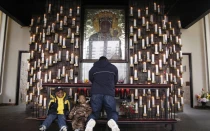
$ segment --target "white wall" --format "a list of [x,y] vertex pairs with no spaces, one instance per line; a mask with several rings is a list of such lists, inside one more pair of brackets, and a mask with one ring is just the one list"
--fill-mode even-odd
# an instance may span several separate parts
[[196,94],[200,93],[202,88],[206,88],[207,86],[206,75],[206,69],[205,62],[206,64],[205,57],[205,49],[204,24],[203,19],[202,19],[196,23],[189,28],[187,29],[183,29],[182,32],[182,36],[181,34],[183,46],[182,49],[183,53],[192,53],[192,64],[193,90],[193,104],[196,105],[197,103],[196,99],[195,98],[195,94]]
[[[15,103],[16,95],[16,84],[17,74],[18,60],[18,56],[19,50],[29,50],[29,45],[28,45],[30,34],[29,32],[30,28],[28,27],[22,27],[17,23],[13,20],[9,18],[8,21],[8,30],[6,46],[6,57],[4,69],[3,82],[3,92],[0,99],[0,103]],[[9,99],[11,99],[11,102],[9,102]]]

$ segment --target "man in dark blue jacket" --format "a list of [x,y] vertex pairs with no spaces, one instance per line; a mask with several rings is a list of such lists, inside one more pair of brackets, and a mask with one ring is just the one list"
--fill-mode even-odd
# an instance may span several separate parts
[[96,123],[95,120],[99,118],[102,107],[104,107],[105,110],[107,114],[108,124],[107,122],[108,126],[113,130],[111,131],[120,131],[116,122],[117,122],[118,118],[118,114],[116,111],[116,102],[114,97],[115,95],[115,84],[117,83],[118,79],[118,69],[114,65],[109,62],[105,56],[101,56],[98,61],[94,63],[93,67],[90,69],[89,74],[89,79],[92,83],[91,92],[91,101],[92,113],[88,118],[89,122],[88,120],[85,131],[92,131]]

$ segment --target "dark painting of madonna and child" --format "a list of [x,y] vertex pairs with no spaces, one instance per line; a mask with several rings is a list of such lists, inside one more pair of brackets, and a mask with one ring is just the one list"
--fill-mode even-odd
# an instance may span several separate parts
[[84,32],[83,53],[83,59],[88,59],[90,60],[97,59],[101,56],[106,56],[108,59],[113,60],[125,60],[125,15],[124,10],[116,9],[86,9],[85,11]]

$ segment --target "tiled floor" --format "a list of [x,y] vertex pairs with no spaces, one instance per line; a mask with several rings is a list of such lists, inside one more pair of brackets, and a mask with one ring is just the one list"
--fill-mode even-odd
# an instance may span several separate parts
[[[35,120],[29,120],[25,119],[26,117],[25,111],[25,107],[24,105],[20,105],[18,106],[0,106],[0,131],[38,131],[38,127],[40,123]],[[210,131],[210,110],[194,109],[190,108],[190,106],[186,105],[184,107],[184,113],[178,113],[177,116],[178,120],[180,120],[176,125],[176,131]],[[139,126],[135,125],[130,126],[132,127],[127,128],[121,127],[121,131],[170,131],[170,126],[166,127],[162,126],[164,125],[159,126],[153,125],[141,125]],[[53,123],[49,129],[46,131],[57,131],[59,130],[56,124],[57,123]],[[96,129],[95,129],[94,131],[100,131]]]

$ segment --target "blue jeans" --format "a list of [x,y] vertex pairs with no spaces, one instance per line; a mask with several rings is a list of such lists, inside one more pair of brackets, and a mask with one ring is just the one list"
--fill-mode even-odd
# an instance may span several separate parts
[[60,128],[64,126],[67,127],[66,124],[66,117],[62,114],[49,114],[45,120],[42,124],[42,125],[46,126],[47,129],[55,119],[58,118],[58,124],[60,129],[62,129]]
[[112,96],[100,94],[93,94],[91,97],[91,102],[90,100],[92,110],[92,114],[88,117],[88,121],[89,119],[93,119],[95,120],[99,118],[100,117],[100,113],[103,106],[106,112],[108,121],[109,120],[112,119],[115,121],[119,120],[118,119],[118,113],[116,111],[116,101],[114,97]]

